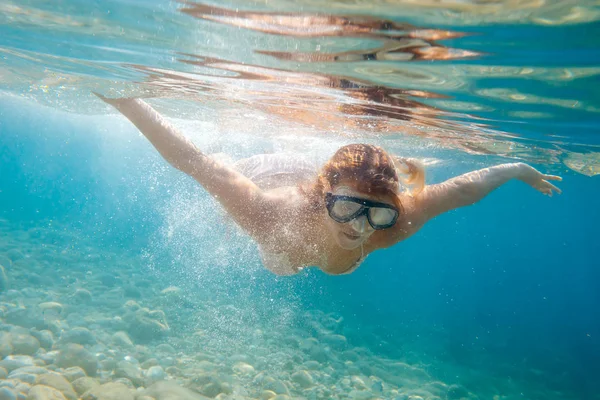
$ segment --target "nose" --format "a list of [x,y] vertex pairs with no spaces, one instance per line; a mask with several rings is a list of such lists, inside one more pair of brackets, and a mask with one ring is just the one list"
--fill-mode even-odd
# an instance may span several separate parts
[[351,228],[356,232],[362,234],[370,230],[370,225],[367,220],[366,216],[362,215],[364,216],[362,216],[351,221],[350,224]]

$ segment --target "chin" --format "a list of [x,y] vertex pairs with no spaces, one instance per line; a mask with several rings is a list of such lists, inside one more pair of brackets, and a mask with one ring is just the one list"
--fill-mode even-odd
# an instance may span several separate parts
[[350,239],[345,236],[343,232],[339,232],[336,236],[336,241],[338,245],[342,248],[346,250],[351,250],[355,249],[359,247],[365,242],[367,238],[363,237],[361,237],[355,240]]

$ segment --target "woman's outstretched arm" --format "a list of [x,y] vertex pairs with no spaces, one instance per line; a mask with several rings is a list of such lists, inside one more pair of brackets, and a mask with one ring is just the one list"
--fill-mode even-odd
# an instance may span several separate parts
[[267,196],[249,179],[237,171],[205,155],[187,138],[180,133],[155,110],[141,99],[111,99],[95,94],[107,103],[113,106],[132,122],[160,153],[166,161],[176,168],[192,177],[220,202],[226,210],[241,227],[253,236],[261,232],[273,223],[272,219],[275,213],[273,201]]
[[499,187],[513,179],[521,180],[546,195],[552,196],[554,191],[560,194],[561,190],[548,181],[562,181],[560,176],[546,175],[541,173],[529,165],[522,163],[505,164],[470,172],[448,180],[442,183],[428,186],[417,196],[416,201],[420,209],[428,219],[452,209],[474,204]]

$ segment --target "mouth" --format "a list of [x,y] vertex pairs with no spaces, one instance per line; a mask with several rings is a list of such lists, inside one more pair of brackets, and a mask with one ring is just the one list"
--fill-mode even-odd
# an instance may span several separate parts
[[349,234],[345,232],[342,232],[345,237],[351,240],[357,240],[361,238],[361,236]]

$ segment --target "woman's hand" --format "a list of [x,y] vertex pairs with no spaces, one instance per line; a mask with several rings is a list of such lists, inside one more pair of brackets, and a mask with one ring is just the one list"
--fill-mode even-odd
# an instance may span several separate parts
[[554,192],[561,194],[562,192],[559,188],[549,182],[550,181],[560,181],[563,179],[559,176],[543,174],[529,165],[524,163],[517,163],[517,168],[519,169],[517,177],[520,180],[528,184],[545,195],[552,196]]
[[135,99],[127,98],[108,98],[96,92],[91,92],[106,103],[118,109],[122,105],[128,102],[130,102],[134,100]]

